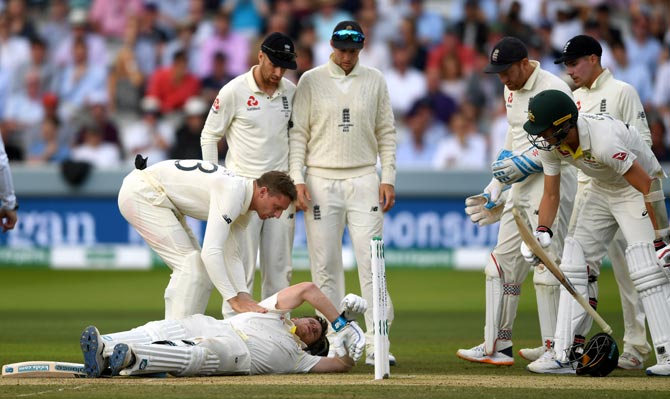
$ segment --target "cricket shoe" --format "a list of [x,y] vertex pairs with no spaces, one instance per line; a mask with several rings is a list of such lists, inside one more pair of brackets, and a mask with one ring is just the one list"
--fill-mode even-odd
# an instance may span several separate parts
[[642,360],[633,354],[629,352],[623,352],[619,357],[617,366],[622,369],[629,370],[640,370],[644,368]]
[[524,359],[528,361],[532,362],[540,358],[547,350],[545,346],[541,346],[534,348],[524,348],[519,350],[518,354]]
[[[375,359],[374,352],[370,352],[370,354],[366,355],[365,364],[370,366],[374,366],[375,362]],[[397,362],[395,356],[391,353],[389,351],[388,357],[390,366],[395,366]]]
[[570,362],[561,362],[556,359],[555,352],[552,350],[548,350],[539,358],[526,366],[527,370],[534,373],[545,374],[576,374],[576,370],[572,366]]
[[119,375],[121,370],[129,367],[135,363],[135,357],[133,353],[131,348],[126,343],[120,343],[114,346],[113,352],[109,359],[109,363],[113,377]]
[[83,332],[80,339],[80,345],[84,358],[84,368],[87,378],[99,378],[107,366],[105,359],[103,356],[104,344],[101,340],[101,336],[98,330],[95,326],[88,326]]
[[658,360],[657,364],[646,369],[646,374],[650,376],[670,376],[670,353],[657,354],[657,360]]
[[470,349],[459,349],[457,352],[457,356],[462,359],[473,362],[489,364],[501,366],[510,366],[514,364],[513,351],[512,346],[509,347],[496,352],[491,355],[486,354],[484,342],[479,345]]

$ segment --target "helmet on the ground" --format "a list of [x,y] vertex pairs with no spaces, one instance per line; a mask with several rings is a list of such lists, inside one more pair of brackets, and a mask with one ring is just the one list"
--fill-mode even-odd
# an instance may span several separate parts
[[[523,128],[528,134],[528,138],[531,143],[538,148],[544,150],[551,150],[557,146],[567,135],[570,128],[576,124],[578,114],[578,110],[576,105],[572,98],[562,91],[553,89],[542,91],[530,100],[528,110],[528,120],[524,123]],[[554,128],[553,137],[557,139],[558,143],[550,145],[539,135],[550,128]]]
[[583,349],[583,354],[576,359],[577,364],[576,369],[576,375],[590,375],[596,377],[603,377],[608,375],[617,367],[619,355],[619,351],[618,346],[614,339],[608,334],[601,332],[592,337],[586,344]]

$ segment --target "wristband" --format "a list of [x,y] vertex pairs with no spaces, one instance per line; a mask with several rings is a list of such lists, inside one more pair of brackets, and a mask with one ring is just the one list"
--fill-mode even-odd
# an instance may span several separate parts
[[331,323],[332,326],[335,331],[335,332],[339,332],[341,330],[346,326],[347,322],[342,316],[338,316],[338,318]]
[[554,237],[553,236],[553,233],[551,229],[548,227],[543,225],[539,225],[536,229],[536,232],[545,232],[549,234],[550,238]]

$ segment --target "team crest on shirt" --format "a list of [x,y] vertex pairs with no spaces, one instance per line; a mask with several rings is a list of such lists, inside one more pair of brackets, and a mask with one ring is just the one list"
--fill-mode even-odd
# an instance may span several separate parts
[[218,112],[220,108],[220,101],[218,97],[216,97],[212,105],[211,110],[214,113],[218,113]]
[[612,156],[612,158],[617,160],[624,161],[628,158],[628,153],[626,152],[618,152]]
[[249,111],[260,110],[259,102],[258,99],[255,98],[255,96],[251,95],[248,99],[246,103],[248,112]]
[[597,160],[595,159],[590,151],[583,151],[583,161],[586,163],[593,164],[597,164]]
[[343,133],[347,133],[351,130],[349,129],[355,125],[351,122],[350,108],[343,108],[342,113],[342,120],[340,124],[338,124],[338,127],[341,127]]

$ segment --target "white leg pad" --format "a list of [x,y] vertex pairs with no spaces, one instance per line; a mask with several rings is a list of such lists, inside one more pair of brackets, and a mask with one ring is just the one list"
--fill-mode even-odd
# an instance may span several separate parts
[[[587,315],[585,311],[563,286],[561,287],[554,347],[558,361],[567,361],[568,350],[573,344],[575,332],[577,327]],[[572,237],[568,237],[565,241],[562,263],[560,267],[564,274],[572,283],[578,293],[586,297],[588,289],[588,277],[587,266],[581,246]]]
[[122,371],[121,375],[138,375],[165,372],[178,376],[196,375],[212,375],[216,370],[218,366],[218,357],[208,349],[204,347],[190,345],[180,341],[169,341],[171,344],[138,344],[130,346],[135,356],[135,363],[130,367]]
[[492,253],[491,257],[485,268],[486,280],[486,310],[485,339],[485,350],[488,355],[491,355],[499,349],[500,341],[506,341],[506,345],[503,348],[511,345],[512,333],[512,328],[518,305],[521,286],[517,283],[504,283],[505,279],[505,274]]
[[653,344],[659,354],[670,350],[670,304],[667,299],[670,291],[670,283],[655,255],[654,246],[650,243],[635,243],[626,249],[626,258],[631,274],[631,278],[638,292],[644,308]]
[[534,268],[533,282],[536,294],[538,312],[540,324],[540,328],[543,345],[549,341],[553,343],[556,326],[557,315],[560,295],[560,283],[550,271],[544,265],[540,264]]

